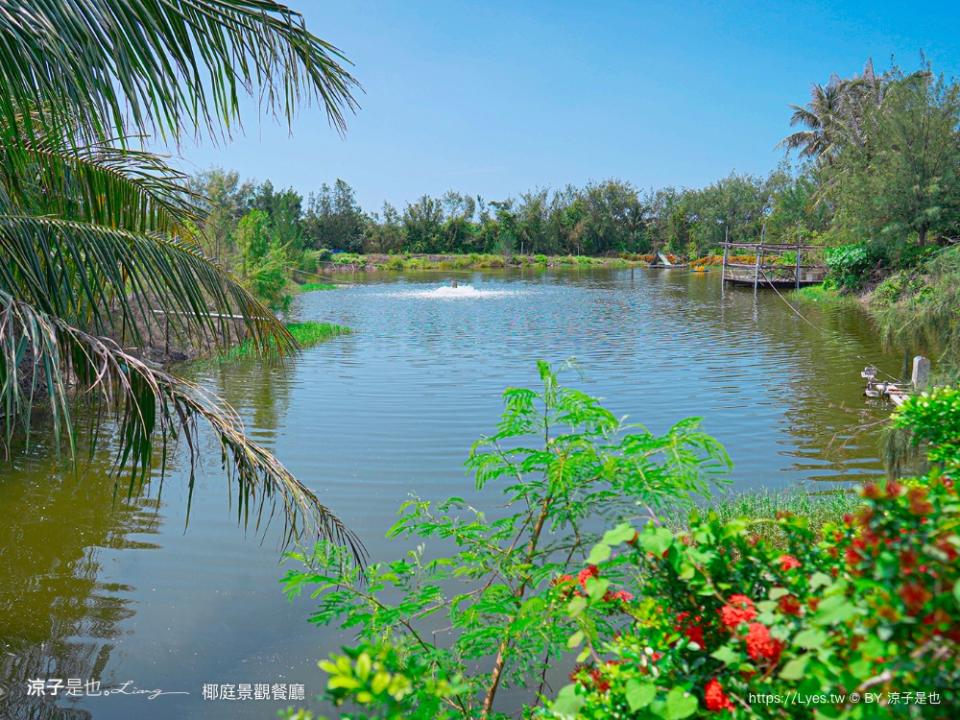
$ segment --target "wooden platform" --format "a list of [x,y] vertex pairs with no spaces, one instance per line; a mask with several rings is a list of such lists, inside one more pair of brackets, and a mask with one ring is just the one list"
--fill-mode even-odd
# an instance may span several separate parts
[[[793,288],[802,287],[823,283],[827,270],[818,268],[801,271],[799,281],[791,268],[786,268],[789,272],[789,276],[783,277],[775,275],[781,266],[767,266],[763,267],[763,272],[757,281],[757,287]],[[734,285],[753,286],[755,279],[755,272],[753,266],[746,270],[735,269],[728,265],[724,275],[724,281]]]
[[[726,283],[753,287],[755,290],[762,287],[785,288],[797,288],[822,283],[827,273],[827,268],[822,264],[803,264],[803,256],[805,251],[808,259],[812,253],[818,256],[822,251],[822,247],[796,244],[777,244],[763,243],[763,232],[759,243],[739,243],[723,242],[722,279]],[[746,250],[755,257],[754,263],[730,262],[731,250]],[[792,253],[795,257],[784,263],[782,256]]]

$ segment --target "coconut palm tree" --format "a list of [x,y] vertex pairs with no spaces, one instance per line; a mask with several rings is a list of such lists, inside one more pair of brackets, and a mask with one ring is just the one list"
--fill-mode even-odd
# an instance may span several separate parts
[[871,113],[882,106],[887,90],[893,82],[925,82],[930,76],[929,69],[924,69],[905,76],[897,67],[883,74],[876,74],[872,60],[868,59],[861,74],[845,79],[833,76],[826,85],[815,84],[811,90],[811,101],[805,106],[792,105],[791,126],[802,126],[807,129],[792,133],[779,143],[789,150],[798,150],[801,157],[812,158],[822,164],[830,163],[844,145],[862,148],[867,144],[867,120]]
[[345,114],[355,109],[356,84],[340,51],[307,30],[300,15],[272,0],[0,0],[0,441],[8,458],[30,441],[37,414],[42,408],[57,444],[77,453],[76,404],[88,405],[82,417],[93,419],[92,443],[107,432],[118,438],[115,465],[118,478],[129,476],[129,493],[140,487],[175,439],[188,453],[191,483],[201,447],[198,432],[206,424],[221,442],[223,467],[239,491],[239,516],[245,523],[281,508],[289,538],[309,529],[363,552],[359,542],[308,488],[294,478],[269,452],[249,440],[236,413],[201,388],[148,361],[144,354],[159,312],[177,335],[225,343],[237,322],[256,349],[282,355],[296,350],[295,343],[275,317],[220,267],[202,254],[194,231],[202,217],[201,203],[186,188],[186,178],[155,154],[142,150],[142,139],[153,136],[175,144],[188,136],[222,140],[239,126],[239,96],[247,92],[260,96],[262,109],[290,122],[299,103],[318,102],[335,128],[343,131]]
[[835,76],[826,85],[816,84],[811,88],[811,101],[805,106],[792,105],[791,126],[802,126],[807,129],[793,133],[785,138],[780,144],[790,150],[798,150],[801,157],[820,159],[829,158],[836,149],[842,133],[842,124],[844,120],[844,94],[847,88],[846,83]]

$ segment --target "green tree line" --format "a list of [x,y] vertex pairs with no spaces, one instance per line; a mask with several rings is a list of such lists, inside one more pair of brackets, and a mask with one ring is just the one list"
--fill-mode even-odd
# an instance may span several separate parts
[[[814,86],[809,104],[794,107],[792,122],[801,127],[782,142],[788,157],[766,177],[733,173],[702,188],[640,189],[618,178],[556,189],[540,188],[498,201],[451,190],[438,197],[425,195],[401,208],[386,203],[378,210],[362,209],[350,184],[341,178],[305,196],[290,188],[278,191],[269,180],[259,184],[241,182],[236,173],[213,169],[193,179],[195,190],[210,199],[209,216],[205,230],[214,255],[236,254],[235,265],[252,278],[276,267],[285,252],[287,263],[313,265],[317,252],[454,254],[486,253],[596,256],[664,250],[691,258],[715,252],[723,241],[754,241],[764,228],[769,242],[804,242],[834,246],[861,242],[889,265],[898,265],[924,254],[913,249],[946,244],[960,234],[960,134],[960,88],[926,68],[909,74],[896,67],[878,75],[870,62],[861,74]],[[269,241],[251,243],[249,235],[259,223]]]

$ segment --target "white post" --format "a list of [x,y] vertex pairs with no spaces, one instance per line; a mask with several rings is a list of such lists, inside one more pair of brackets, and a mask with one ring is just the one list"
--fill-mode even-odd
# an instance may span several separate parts
[[911,380],[914,388],[920,390],[926,387],[929,381],[929,376],[931,364],[929,359],[923,356],[915,356],[913,360],[912,373]]

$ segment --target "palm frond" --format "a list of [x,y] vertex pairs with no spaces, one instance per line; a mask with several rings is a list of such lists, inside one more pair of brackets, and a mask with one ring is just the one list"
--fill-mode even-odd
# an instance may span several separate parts
[[291,119],[300,100],[319,100],[335,128],[344,129],[344,113],[357,107],[353,95],[358,83],[344,66],[349,63],[337,48],[307,31],[302,16],[275,0],[31,0],[0,0],[0,113],[11,126],[21,121],[27,134],[37,135],[33,114],[19,115],[24,108],[37,108],[42,128],[63,128],[77,122],[90,139],[153,133],[178,140],[184,127],[198,128],[214,136],[238,123],[238,96],[257,91],[270,112]]
[[173,376],[122,350],[113,340],[91,335],[0,290],[0,421],[7,450],[18,427],[29,435],[30,417],[37,399],[46,395],[56,439],[66,439],[73,451],[73,436],[70,409],[73,393],[79,391],[86,400],[110,412],[119,441],[115,460],[118,469],[130,474],[129,494],[135,493],[147,478],[154,462],[155,436],[163,439],[165,456],[167,438],[178,438],[188,449],[191,492],[200,450],[200,422],[206,424],[220,442],[222,465],[238,489],[238,520],[245,526],[253,523],[260,530],[279,507],[283,510],[285,543],[314,533],[348,547],[356,560],[362,562],[366,554],[362,542],[269,452],[247,438],[238,414],[196,385]]
[[0,250],[5,261],[0,264],[0,289],[50,315],[100,335],[116,336],[122,329],[139,345],[145,339],[144,331],[158,313],[180,334],[203,333],[214,345],[229,342],[237,321],[243,324],[257,352],[285,354],[295,349],[296,343],[274,315],[216,264],[201,254],[194,245],[164,235],[135,233],[90,224],[47,217],[0,215]]
[[0,146],[0,184],[6,191],[0,202],[0,213],[25,215],[45,215],[139,233],[151,232],[193,238],[194,229],[203,217],[199,198],[187,189],[188,176],[170,167],[161,155],[106,143],[82,144],[48,136],[36,139],[12,137],[2,132]]

